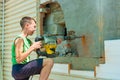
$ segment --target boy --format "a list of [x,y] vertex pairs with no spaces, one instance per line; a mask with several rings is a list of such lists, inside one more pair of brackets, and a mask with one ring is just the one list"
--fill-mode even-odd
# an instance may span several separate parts
[[37,50],[35,49],[41,48],[42,44],[42,42],[41,41],[37,42],[35,42],[32,44],[31,40],[27,38],[28,36],[33,34],[36,29],[36,22],[33,18],[29,17],[23,17],[20,21],[20,23],[22,30],[21,34],[16,37],[13,43],[12,48],[12,75],[13,76],[15,80],[29,80],[29,78],[31,75],[40,74],[40,80],[47,80],[51,71],[51,70],[53,66],[53,60],[49,58],[43,59],[37,59],[30,61],[30,56],[31,52]]

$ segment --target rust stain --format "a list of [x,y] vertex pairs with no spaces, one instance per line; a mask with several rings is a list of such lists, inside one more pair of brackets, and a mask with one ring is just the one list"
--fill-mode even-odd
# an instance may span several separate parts
[[87,43],[86,38],[84,35],[81,39],[82,41],[82,43],[84,55],[88,55],[88,47]]

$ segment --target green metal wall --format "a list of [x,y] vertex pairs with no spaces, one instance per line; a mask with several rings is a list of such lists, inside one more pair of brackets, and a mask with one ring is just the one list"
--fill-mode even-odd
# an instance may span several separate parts
[[78,36],[81,35],[81,36],[84,35],[85,37],[85,39],[78,39],[74,40],[74,44],[75,44],[79,53],[79,57],[59,57],[55,58],[55,61],[58,62],[71,63],[72,65],[72,69],[86,69],[90,70],[94,68],[94,66],[99,64],[99,58],[103,56],[104,51],[103,40],[103,17],[102,8],[102,4],[101,0],[56,0],[60,5],[62,9],[63,10],[65,23],[68,30],[74,30]]
[[[76,58],[77,57],[59,57],[55,58],[55,62],[61,62],[68,63],[72,63],[72,68],[75,69],[90,69],[92,68],[99,63],[99,58],[104,57],[104,40],[113,39],[118,39],[120,38],[119,33],[120,33],[119,28],[119,5],[120,1],[118,0],[81,0],[56,0],[60,5],[64,14],[64,18],[66,26],[68,30],[72,30],[76,32],[76,35],[83,35],[85,36],[85,40],[79,39],[74,40],[74,43],[77,47],[78,52],[80,57]],[[50,14],[55,16],[54,12],[53,14]],[[49,22],[51,22],[50,20]]]
[[[100,47],[101,43],[102,42],[98,39],[103,37],[103,36],[99,34],[103,32],[101,31],[100,33],[100,31],[102,27],[102,25],[97,23],[101,23],[100,20],[100,16],[102,16],[100,8],[101,6],[100,0],[79,0],[81,1],[76,0],[72,1],[68,0],[58,0],[59,4],[60,3],[63,10],[65,20],[68,30],[72,30],[76,31],[76,35],[84,35],[85,37],[86,42],[84,43],[87,45],[83,45],[82,39],[80,40],[76,40],[76,43],[78,47],[80,55],[83,55],[91,57],[100,57],[101,55]],[[87,52],[84,51],[88,50],[87,51]]]
[[103,30],[104,34],[104,38],[105,40],[114,39],[119,39],[120,37],[120,1],[118,0],[101,0],[102,2],[103,12],[104,26],[104,32]]

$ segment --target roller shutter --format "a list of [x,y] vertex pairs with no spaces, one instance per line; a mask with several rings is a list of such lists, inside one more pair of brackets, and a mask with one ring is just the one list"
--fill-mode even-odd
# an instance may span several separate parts
[[[5,42],[4,47],[5,45],[4,52],[4,63],[3,67],[4,65],[3,72],[4,70],[3,76],[4,80],[14,80],[11,75],[11,70],[12,66],[11,59],[11,47],[13,40],[14,39],[16,35],[20,34],[21,30],[21,28],[19,24],[20,19],[24,16],[30,16],[36,19],[37,14],[35,13],[37,13],[36,10],[36,1],[38,0],[8,0],[5,4],[5,33],[4,33],[5,35],[4,40],[5,38]],[[35,53],[31,53],[33,54],[31,55],[32,59],[36,58],[36,54]],[[30,37],[33,41],[35,39],[33,38],[37,35],[35,33],[34,35]],[[37,78],[39,77],[35,77],[35,79],[36,80],[36,78]]]
[[[1,65],[2,62],[2,1],[0,1],[0,78],[3,78],[2,77],[2,68],[1,70],[2,64]],[[0,80],[1,80],[2,79],[0,79]]]
[[2,2],[0,0],[0,60],[1,62],[1,58],[2,48]]

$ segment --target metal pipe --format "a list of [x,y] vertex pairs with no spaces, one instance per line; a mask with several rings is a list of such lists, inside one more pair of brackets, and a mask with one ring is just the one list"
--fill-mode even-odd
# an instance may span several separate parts
[[2,9],[2,71],[1,74],[2,72],[1,80],[3,80],[3,65],[4,53],[4,0],[3,0],[2,4],[3,2]]

